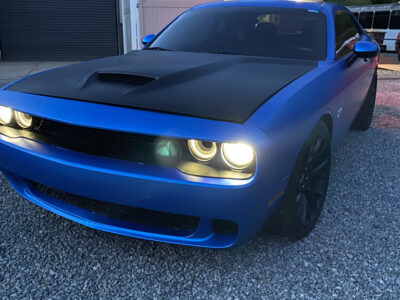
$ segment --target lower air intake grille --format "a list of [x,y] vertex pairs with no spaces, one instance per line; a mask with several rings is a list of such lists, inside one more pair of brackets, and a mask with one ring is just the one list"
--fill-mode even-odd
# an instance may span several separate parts
[[199,218],[197,217],[166,213],[115,204],[95,200],[83,197],[55,189],[42,184],[32,182],[31,184],[39,191],[49,196],[57,199],[71,205],[93,212],[97,214],[115,219],[126,221],[142,225],[173,230],[177,230],[194,231],[197,227],[199,223]]
[[238,225],[235,223],[231,221],[221,220],[216,220],[218,219],[214,220],[213,221],[213,231],[218,234],[236,234],[238,231]]

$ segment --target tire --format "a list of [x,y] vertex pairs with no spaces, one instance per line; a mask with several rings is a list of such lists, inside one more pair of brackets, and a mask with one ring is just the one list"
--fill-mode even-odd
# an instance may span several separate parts
[[352,124],[351,129],[365,131],[369,129],[372,122],[373,115],[375,107],[376,94],[377,86],[377,73],[375,72],[374,76],[366,96],[360,110],[357,115]]
[[270,222],[270,229],[275,232],[295,240],[301,239],[307,236],[315,226],[320,216],[325,199],[329,181],[331,161],[331,147],[329,130],[324,122],[320,121],[307,139],[297,159],[291,174],[288,185],[277,211]]

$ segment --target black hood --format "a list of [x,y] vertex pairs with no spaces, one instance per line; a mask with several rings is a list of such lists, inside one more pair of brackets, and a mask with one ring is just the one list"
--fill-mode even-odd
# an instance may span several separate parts
[[76,64],[44,72],[27,78],[11,86],[7,90],[47,96],[113,105],[219,120],[242,123],[262,104],[281,89],[317,66],[317,62],[230,55],[150,50],[132,52],[126,55]]

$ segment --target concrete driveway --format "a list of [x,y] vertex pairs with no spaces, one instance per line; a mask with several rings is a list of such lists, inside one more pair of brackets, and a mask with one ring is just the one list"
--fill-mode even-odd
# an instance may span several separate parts
[[10,82],[23,77],[48,69],[54,68],[73,63],[74,62],[8,62],[0,61],[0,87]]
[[400,63],[398,57],[399,56],[395,53],[382,52],[380,55],[379,62],[379,67],[382,69],[390,70],[395,71],[399,71],[400,73]]

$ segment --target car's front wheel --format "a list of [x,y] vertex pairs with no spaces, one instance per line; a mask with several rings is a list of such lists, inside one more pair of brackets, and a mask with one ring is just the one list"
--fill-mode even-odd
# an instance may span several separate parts
[[274,231],[278,230],[279,233],[294,239],[300,239],[308,235],[319,219],[325,199],[329,181],[331,160],[331,154],[330,133],[325,123],[320,121],[309,136],[298,157],[291,174],[287,188],[279,207],[272,219],[271,226],[275,227]]

